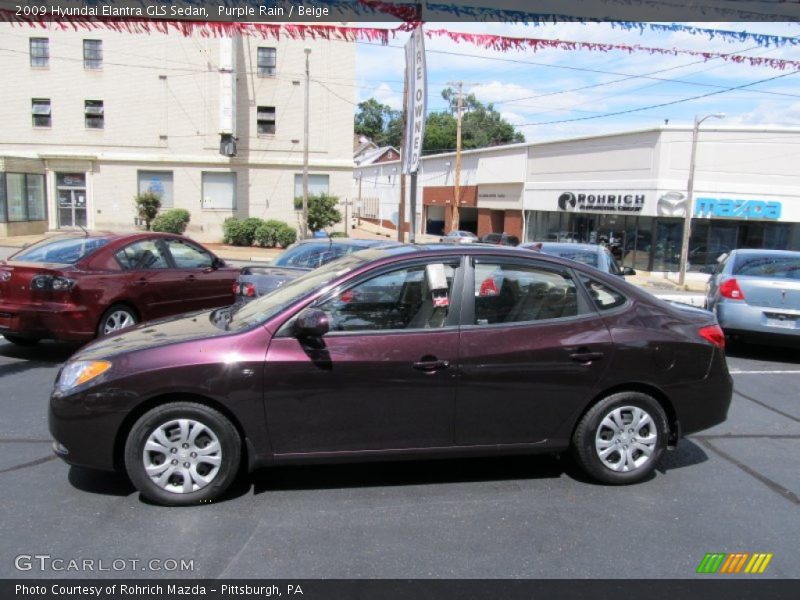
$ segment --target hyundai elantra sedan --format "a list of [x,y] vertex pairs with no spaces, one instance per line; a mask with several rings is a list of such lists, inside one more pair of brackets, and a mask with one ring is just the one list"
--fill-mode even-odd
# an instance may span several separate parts
[[613,276],[575,262],[518,249],[473,245],[401,246],[360,251],[305,274],[230,314],[223,308],[150,323],[93,342],[70,359],[59,372],[50,405],[50,426],[55,452],[71,465],[126,472],[145,498],[167,505],[191,505],[220,497],[240,470],[290,463],[571,451],[588,475],[606,484],[630,484],[649,477],[663,453],[683,435],[710,427],[725,420],[732,393],[721,330],[711,312],[665,303]]

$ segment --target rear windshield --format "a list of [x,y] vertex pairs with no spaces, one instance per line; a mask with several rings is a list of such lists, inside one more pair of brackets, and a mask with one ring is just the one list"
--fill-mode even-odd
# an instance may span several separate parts
[[733,271],[734,275],[782,279],[800,279],[800,253],[796,256],[790,255],[771,255],[750,254],[742,256],[737,256]]
[[13,256],[12,260],[21,262],[48,263],[73,264],[90,254],[107,243],[108,238],[88,237],[75,237],[73,238],[65,238],[45,240],[41,241]]
[[273,265],[280,267],[293,267],[313,269],[360,249],[358,246],[351,246],[344,244],[336,244],[325,243],[321,244],[302,244],[288,249],[283,253],[274,261]]
[[545,246],[541,249],[543,253],[550,254],[585,264],[594,267],[598,267],[598,256],[597,252],[593,252],[576,250],[548,250]]

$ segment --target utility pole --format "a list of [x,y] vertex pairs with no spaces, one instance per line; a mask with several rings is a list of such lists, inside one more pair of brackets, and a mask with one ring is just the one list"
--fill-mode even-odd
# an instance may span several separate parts
[[724,113],[716,113],[706,115],[702,117],[696,116],[693,126],[689,171],[687,189],[686,212],[684,218],[683,231],[679,269],[679,276],[678,285],[683,286],[685,282],[685,277],[688,265],[688,258],[689,244],[691,232],[691,224],[693,209],[693,199],[696,159],[697,144],[699,132],[699,128],[703,121],[710,118],[724,118]]
[[405,236],[404,232],[405,224],[405,209],[406,203],[405,199],[406,193],[406,175],[402,173],[400,175],[400,197],[398,215],[398,231],[397,240],[402,243],[405,241]]
[[305,55],[305,91],[304,114],[304,143],[303,164],[302,185],[303,189],[302,206],[302,220],[301,231],[303,239],[308,238],[308,178],[309,156],[309,118],[310,110],[309,106],[310,98],[310,79],[309,58],[311,51],[310,46],[304,49]]
[[[458,81],[451,83],[457,87],[458,94],[457,103],[457,128],[456,151],[454,181],[454,197],[453,204],[451,208],[451,224],[450,231],[458,230],[459,226],[459,212],[461,195],[460,190],[461,158],[462,132],[463,81]],[[447,85],[451,85],[449,81]]]

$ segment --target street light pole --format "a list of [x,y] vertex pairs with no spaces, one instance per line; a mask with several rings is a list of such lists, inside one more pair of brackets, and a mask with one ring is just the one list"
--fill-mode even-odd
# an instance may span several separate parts
[[312,49],[307,46],[304,50],[305,54],[305,91],[304,114],[304,140],[303,163],[302,186],[303,190],[302,201],[302,222],[301,231],[303,239],[308,238],[308,178],[309,156],[309,120],[310,78],[309,57]]
[[702,117],[695,116],[692,138],[689,171],[687,186],[687,191],[686,210],[684,218],[680,262],[679,278],[678,283],[681,287],[684,285],[687,268],[689,245],[689,240],[691,233],[691,222],[693,214],[693,199],[697,145],[699,130],[700,125],[706,120],[710,118],[724,118],[724,113],[716,113],[706,115]]

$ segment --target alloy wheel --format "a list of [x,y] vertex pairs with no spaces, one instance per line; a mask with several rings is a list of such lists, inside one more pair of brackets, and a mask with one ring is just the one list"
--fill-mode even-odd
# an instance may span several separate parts
[[112,333],[137,324],[135,318],[130,312],[123,310],[116,310],[107,316],[103,324],[103,333],[106,334]]

